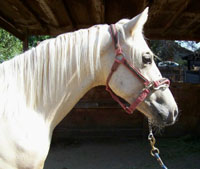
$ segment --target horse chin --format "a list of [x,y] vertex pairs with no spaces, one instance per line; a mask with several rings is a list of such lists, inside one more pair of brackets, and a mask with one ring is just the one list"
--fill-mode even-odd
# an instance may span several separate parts
[[160,129],[164,129],[163,128],[171,125],[173,124],[168,124],[160,118],[156,117],[154,117],[150,119],[150,123],[155,127]]
[[[154,126],[161,129],[165,127],[173,125],[176,122],[174,121],[169,122],[167,118],[169,114],[169,110],[163,106],[159,106],[155,104],[150,101],[146,100],[146,101],[140,104],[137,108],[140,112],[141,112],[149,119],[153,126]],[[129,100],[128,101],[129,103],[133,103]]]
[[162,135],[162,134],[164,130],[163,129],[168,126],[172,125],[174,124],[168,124],[159,118],[155,117],[151,117],[153,118],[149,119],[150,123],[152,124],[153,130],[155,134]]
[[157,107],[152,106],[152,104],[151,103],[146,101],[145,103],[141,103],[140,106],[139,105],[137,109],[145,115],[151,123],[152,125],[156,127],[161,129],[169,125],[164,119],[163,121],[162,112],[159,110],[155,108]]
[[157,111],[153,111],[155,112],[152,112],[149,118],[149,119],[153,126],[158,127],[156,128],[163,129],[165,127],[169,126],[174,125],[175,121],[174,121],[170,123],[169,123],[165,120],[163,118],[161,114],[162,114],[164,113]]

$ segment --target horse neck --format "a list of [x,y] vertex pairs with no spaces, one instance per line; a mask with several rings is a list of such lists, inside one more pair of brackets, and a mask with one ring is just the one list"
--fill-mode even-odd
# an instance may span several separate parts
[[[73,73],[71,77],[68,81],[65,86],[59,89],[57,89],[57,98],[55,103],[53,100],[52,100],[50,104],[53,103],[51,107],[45,107],[48,109],[44,110],[49,114],[46,114],[46,117],[51,124],[51,127],[54,128],[70,111],[81,98],[82,97],[93,87],[99,85],[95,82],[97,81],[96,75],[94,78],[91,74],[87,74],[84,70],[84,67],[81,71],[80,75],[76,72]],[[47,110],[49,109],[50,111]]]
[[[48,85],[49,89],[49,92],[46,92],[46,98],[49,98],[44,102],[45,98],[40,101],[41,108],[42,112],[44,110],[45,117],[50,123],[53,128],[62,120],[80,99],[84,94],[92,88],[101,84],[101,79],[102,75],[101,71],[100,47],[100,43],[99,39],[103,38],[104,35],[99,35],[101,33],[97,33],[98,35],[96,35],[94,28],[89,28],[87,36],[91,36],[96,38],[90,40],[89,38],[90,42],[84,42],[82,46],[76,46],[76,44],[71,44],[74,39],[81,41],[83,41],[83,37],[79,39],[76,35],[72,35],[73,37],[68,39],[68,44],[63,44],[68,46],[67,49],[69,50],[65,50],[59,51],[63,54],[64,53],[68,55],[62,61],[62,56],[54,59],[59,61],[58,67],[56,69],[56,64],[54,69],[48,69],[53,71],[47,73],[51,76],[48,77],[52,79],[48,81],[52,81],[57,83]],[[65,48],[62,44],[57,44],[58,47]],[[77,48],[83,48],[84,50],[80,49],[81,51],[77,51]],[[61,35],[60,38],[65,39]],[[49,63],[53,63],[51,60]]]
[[[6,74],[0,78],[5,87],[1,86],[4,93],[8,92],[20,96],[20,102],[14,98],[10,95],[5,97],[12,97],[10,98],[17,105],[22,105],[22,100],[24,106],[29,110],[31,109],[33,113],[41,114],[41,117],[54,128],[68,113],[86,92],[95,86],[101,85],[102,80],[101,79],[103,75],[101,70],[104,63],[101,63],[100,53],[101,43],[106,46],[105,42],[99,41],[99,39],[104,39],[104,33],[100,34],[102,30],[95,32],[94,28],[86,30],[88,33],[77,32],[74,36],[74,33],[69,35],[62,35],[54,39],[43,42],[36,47],[18,56],[5,64],[1,74]],[[108,33],[108,27],[104,26],[102,31]],[[96,37],[93,39],[87,39],[91,42],[83,41],[88,37]],[[77,46],[75,41],[82,42],[82,45]],[[86,50],[79,50],[82,52],[77,52],[77,47]],[[82,39],[78,37],[79,34],[83,34]],[[87,50],[91,50],[88,55]],[[94,46],[92,50],[91,46]]]

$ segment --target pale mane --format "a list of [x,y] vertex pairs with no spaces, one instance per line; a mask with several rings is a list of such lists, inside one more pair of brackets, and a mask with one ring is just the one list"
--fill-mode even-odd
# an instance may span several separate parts
[[[94,78],[95,72],[100,66],[100,51],[102,40],[102,31],[105,31],[107,25],[102,25],[100,26],[94,26],[88,29],[84,29],[71,33],[62,34],[57,37],[53,39],[46,40],[42,42],[36,47],[29,50],[24,53],[19,55],[12,59],[1,64],[0,67],[0,93],[5,93],[9,90],[14,92],[15,90],[19,93],[20,97],[27,97],[23,100],[27,100],[28,104],[35,106],[40,99],[45,104],[46,100],[46,96],[51,96],[51,93],[56,93],[56,89],[67,85],[63,83],[68,82],[73,75],[76,74],[77,78],[80,79],[81,70],[86,69],[87,74]],[[0,100],[4,97],[0,95]]]

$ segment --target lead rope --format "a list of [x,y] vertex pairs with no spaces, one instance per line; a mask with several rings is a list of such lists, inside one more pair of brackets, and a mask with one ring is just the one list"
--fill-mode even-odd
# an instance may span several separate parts
[[154,157],[155,157],[159,164],[160,164],[161,168],[166,169],[168,169],[164,164],[159,155],[160,152],[159,149],[154,146],[156,142],[156,140],[153,134],[152,125],[152,124],[148,118],[149,128],[149,132],[148,139],[150,142],[150,144],[152,148],[150,152],[150,154]]

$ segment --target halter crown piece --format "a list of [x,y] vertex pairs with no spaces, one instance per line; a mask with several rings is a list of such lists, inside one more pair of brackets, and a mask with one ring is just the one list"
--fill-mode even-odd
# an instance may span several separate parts
[[[106,89],[111,95],[114,100],[118,102],[123,109],[129,114],[132,114],[133,112],[140,103],[144,101],[149,94],[151,92],[161,89],[165,89],[169,87],[170,83],[169,79],[163,78],[159,79],[161,80],[154,81],[150,81],[145,78],[140,72],[139,70],[132,65],[128,63],[128,62],[126,59],[122,49],[119,43],[118,33],[114,24],[110,26],[110,31],[113,41],[115,49],[116,57],[115,55],[115,60],[113,64],[110,72],[107,79],[106,84]],[[132,73],[134,77],[136,77],[144,84],[144,88],[141,91],[138,96],[134,101],[133,103],[128,106],[125,105],[120,99],[112,90],[109,85],[109,83],[111,79],[114,72],[118,69],[119,65],[123,65],[124,66]]]

